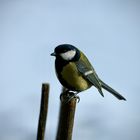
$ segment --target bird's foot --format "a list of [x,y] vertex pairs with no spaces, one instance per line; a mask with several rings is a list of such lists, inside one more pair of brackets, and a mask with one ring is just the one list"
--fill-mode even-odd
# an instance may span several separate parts
[[63,104],[66,104],[74,98],[76,98],[78,103],[80,102],[80,97],[76,95],[79,94],[77,92],[66,90],[68,91],[66,91],[62,93],[61,92],[60,99],[62,103],[63,101]]

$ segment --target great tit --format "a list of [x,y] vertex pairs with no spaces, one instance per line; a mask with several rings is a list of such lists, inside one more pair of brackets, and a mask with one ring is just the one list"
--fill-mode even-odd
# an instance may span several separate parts
[[79,49],[72,45],[68,44],[62,44],[58,46],[57,46],[54,51],[51,55],[56,57],[55,62],[55,66],[56,74],[60,82],[68,91],[72,91],[76,93],[77,94],[82,91],[86,90],[92,86],[95,86],[98,90],[100,94],[104,97],[104,95],[102,91],[102,88],[106,90],[120,100],[126,100],[125,98],[116,91],[109,86],[100,79],[89,61],[85,55]]

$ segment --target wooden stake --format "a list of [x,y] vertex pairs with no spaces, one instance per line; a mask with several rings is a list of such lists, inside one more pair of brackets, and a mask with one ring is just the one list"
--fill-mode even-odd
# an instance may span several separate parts
[[59,120],[57,133],[56,140],[72,140],[72,135],[74,120],[76,105],[77,100],[78,99],[74,98],[72,99],[67,103],[66,104],[62,102],[61,103],[60,109]]
[[42,94],[41,99],[40,112],[38,124],[37,139],[38,140],[44,140],[45,135],[45,131],[46,121],[48,109],[48,105],[49,91],[49,84],[44,83],[43,85],[42,83]]

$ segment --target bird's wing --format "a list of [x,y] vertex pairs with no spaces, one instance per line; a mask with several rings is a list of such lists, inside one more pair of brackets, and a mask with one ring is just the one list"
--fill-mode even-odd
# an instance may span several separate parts
[[83,53],[81,57],[84,57],[84,59],[78,59],[80,60],[76,61],[76,65],[78,70],[82,75],[82,76],[95,86],[98,90],[102,96],[104,96],[101,88],[102,87],[99,79],[97,74],[96,73],[94,69],[86,57],[86,55],[85,57]]

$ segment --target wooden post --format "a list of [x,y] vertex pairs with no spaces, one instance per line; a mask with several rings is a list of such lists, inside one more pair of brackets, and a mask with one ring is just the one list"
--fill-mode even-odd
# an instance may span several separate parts
[[42,94],[41,99],[40,112],[38,126],[37,136],[37,140],[44,140],[45,135],[45,131],[46,121],[48,109],[48,105],[49,91],[49,84],[44,84],[46,83],[42,84]]
[[58,128],[57,133],[56,140],[72,140],[72,134],[74,122],[75,111],[76,107],[77,100],[78,99],[74,98],[72,99],[67,103],[65,103],[61,102],[60,111],[59,117]]

